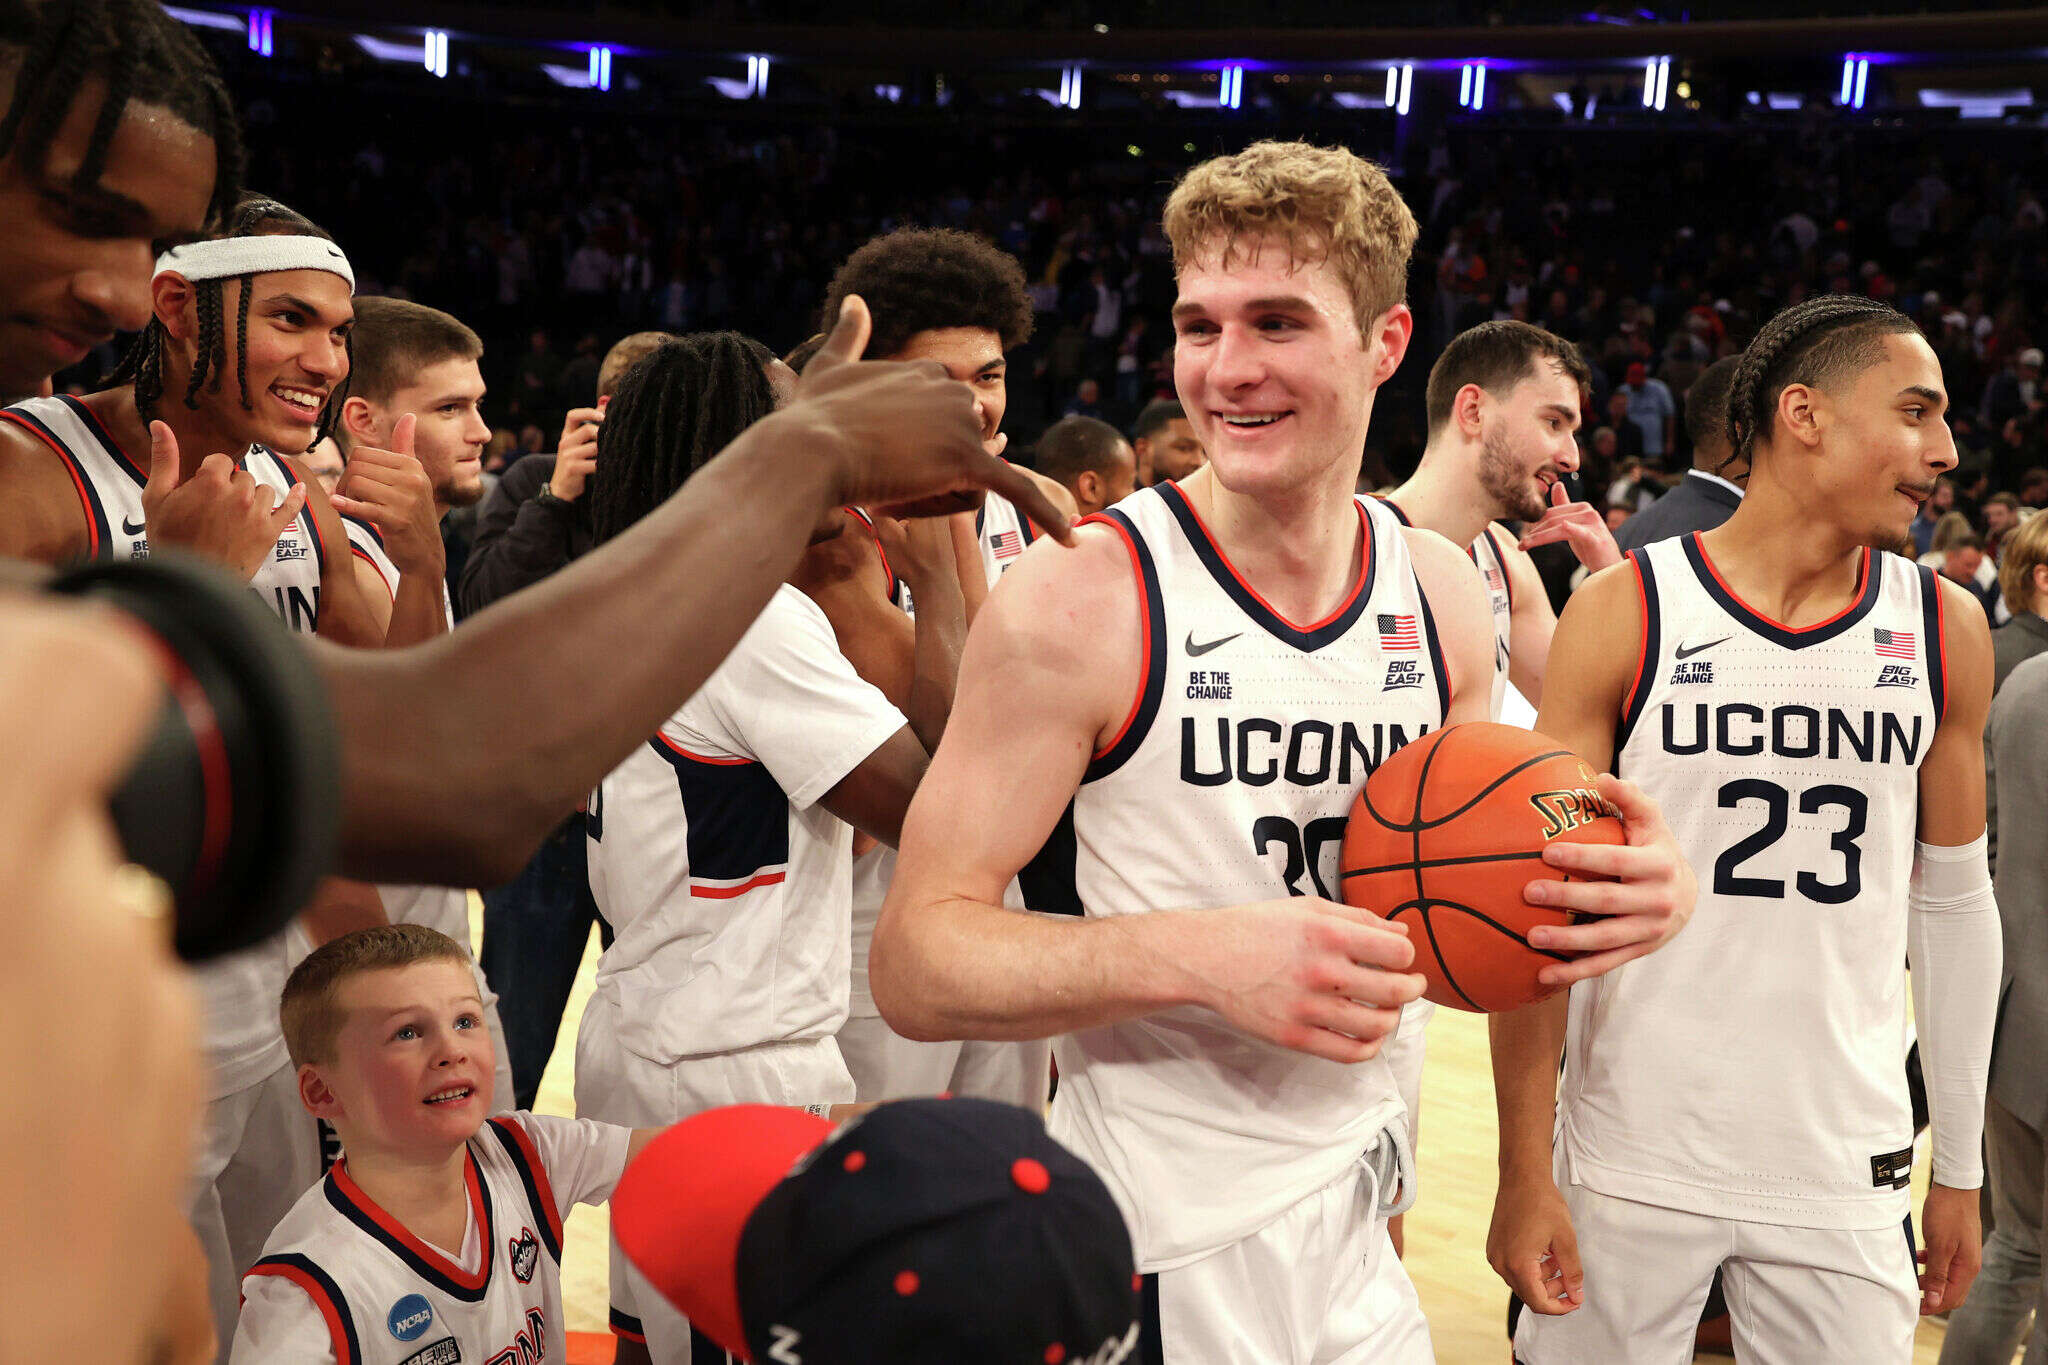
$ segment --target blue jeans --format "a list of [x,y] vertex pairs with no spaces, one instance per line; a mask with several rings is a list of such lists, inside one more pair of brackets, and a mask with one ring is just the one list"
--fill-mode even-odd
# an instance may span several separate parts
[[484,893],[484,934],[479,963],[499,1001],[518,1109],[531,1110],[555,1043],[593,921],[598,923],[602,942],[608,947],[613,935],[598,913],[588,885],[584,817],[578,813],[552,833],[514,881]]

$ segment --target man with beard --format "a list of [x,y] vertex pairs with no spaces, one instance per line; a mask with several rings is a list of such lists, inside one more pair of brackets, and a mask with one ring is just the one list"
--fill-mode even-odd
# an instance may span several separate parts
[[[1385,498],[1402,522],[1438,532],[1466,550],[1487,584],[1494,629],[1493,717],[1501,719],[1509,681],[1531,706],[1541,697],[1545,663],[1556,618],[1527,548],[1564,539],[1593,571],[1621,557],[1599,508],[1569,500],[1562,478],[1580,466],[1575,436],[1590,372],[1573,344],[1528,323],[1505,320],[1484,323],[1455,337],[1432,368],[1426,387],[1428,443],[1415,474]],[[1411,1135],[1417,1129],[1425,1028],[1436,1007],[1425,999],[1406,1005],[1400,1027],[1385,1051],[1409,1113]],[[1519,539],[1496,521],[1519,521],[1526,527]],[[1394,1223],[1389,1232],[1401,1245],[1400,1227]]]

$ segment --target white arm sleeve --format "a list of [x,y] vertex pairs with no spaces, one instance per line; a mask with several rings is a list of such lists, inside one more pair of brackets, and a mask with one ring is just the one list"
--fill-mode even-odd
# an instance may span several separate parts
[[1983,1182],[1981,1151],[1989,1063],[1997,1010],[2002,962],[2002,933],[1988,867],[1984,835],[1971,844],[1951,847],[1917,843],[1908,904],[1908,942],[1914,1010],[1933,1127],[1932,1179],[1953,1189],[1979,1188]]

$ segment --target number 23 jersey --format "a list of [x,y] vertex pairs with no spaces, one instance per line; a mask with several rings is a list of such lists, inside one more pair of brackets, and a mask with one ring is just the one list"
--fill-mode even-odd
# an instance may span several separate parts
[[[1301,627],[1285,620],[1239,578],[1178,486],[1162,483],[1101,515],[1127,546],[1145,614],[1143,682],[1120,734],[1090,763],[1074,798],[1075,892],[1089,917],[1220,907],[1301,895],[1337,898],[1339,845],[1350,806],[1374,766],[1443,721],[1449,691],[1436,634],[1395,515],[1374,501],[1359,503],[1361,555],[1352,594],[1325,620]],[[1128,1216],[1141,1270],[1166,1270],[1255,1231],[1294,1203],[1340,1177],[1403,1108],[1384,1059],[1345,1066],[1241,1034],[1210,1010],[1189,1006],[1055,1039],[1061,1079],[1050,1130],[1099,1170]]]
[[1601,1193],[1712,1216],[1814,1228],[1871,1229],[1898,1224],[1907,1213],[1913,1124],[1904,1072],[1907,1047],[1907,894],[1916,837],[1919,771],[1945,706],[1939,597],[1932,572],[1892,555],[1865,550],[1852,603],[1828,621],[1792,630],[1751,609],[1728,587],[1695,534],[1653,544],[1630,555],[1642,587],[1644,643],[1638,676],[1626,696],[1615,770],[1657,800],[1699,882],[1693,921],[1659,951],[1572,989],[1559,1134],[1568,1177]]

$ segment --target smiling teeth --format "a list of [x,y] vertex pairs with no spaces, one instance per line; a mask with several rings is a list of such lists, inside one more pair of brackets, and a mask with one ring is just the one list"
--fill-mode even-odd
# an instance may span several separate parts
[[1225,416],[1224,421],[1230,425],[1244,427],[1269,425],[1279,420],[1283,414],[1270,414],[1258,416]]
[[431,1104],[444,1102],[455,1099],[467,1098],[472,1092],[469,1087],[460,1087],[443,1091],[427,1097],[425,1102]]
[[272,392],[286,402],[305,411],[312,412],[318,410],[321,401],[319,396],[303,391],[273,387]]

